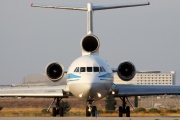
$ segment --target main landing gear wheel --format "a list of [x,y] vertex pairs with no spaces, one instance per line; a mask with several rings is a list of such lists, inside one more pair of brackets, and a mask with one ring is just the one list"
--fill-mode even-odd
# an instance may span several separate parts
[[55,117],[56,117],[56,108],[54,106],[52,109],[52,116]]
[[119,108],[119,117],[123,117],[123,109],[121,105]]
[[64,111],[63,107],[60,107],[60,102],[62,98],[55,98],[56,100],[56,107],[53,107],[52,110],[52,116],[55,117],[58,115],[63,116],[64,116]]
[[126,117],[130,117],[130,107],[125,105],[127,104],[126,103],[125,98],[127,97],[122,96],[124,97],[120,97],[120,98],[122,101],[122,106],[119,107],[119,117],[123,117],[123,114],[126,114]]
[[60,111],[59,112],[60,116],[62,116],[63,118],[64,114],[64,110],[63,107],[60,107]]
[[128,105],[126,108],[126,117],[130,117],[130,107]]

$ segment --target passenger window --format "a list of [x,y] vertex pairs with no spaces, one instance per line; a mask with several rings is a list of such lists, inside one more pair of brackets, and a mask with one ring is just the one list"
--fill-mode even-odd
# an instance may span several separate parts
[[80,72],[85,72],[85,67],[81,67],[80,70]]
[[87,72],[92,72],[92,67],[87,67]]
[[99,67],[94,67],[94,72],[99,72]]

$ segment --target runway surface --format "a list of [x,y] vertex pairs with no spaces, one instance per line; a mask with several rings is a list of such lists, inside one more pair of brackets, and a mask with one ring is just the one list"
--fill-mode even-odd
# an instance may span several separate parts
[[96,117],[98,118],[94,117],[0,117],[0,120],[180,120],[180,117],[128,117],[130,118],[122,117],[123,118],[115,117]]

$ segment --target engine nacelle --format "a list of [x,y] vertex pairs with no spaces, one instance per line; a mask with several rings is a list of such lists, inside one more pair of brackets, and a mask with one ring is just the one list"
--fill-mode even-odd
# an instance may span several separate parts
[[84,37],[81,41],[81,46],[84,51],[88,53],[94,53],[98,51],[100,44],[99,39],[94,35],[88,35]]
[[46,73],[47,78],[52,81],[55,82],[59,81],[63,76],[64,74],[64,68],[61,64],[54,62],[49,64],[48,64],[45,71]]
[[119,77],[120,78],[125,81],[129,81],[129,80],[133,79],[136,73],[136,71],[135,67],[131,62],[127,61],[126,62],[120,63],[117,70],[117,73]]

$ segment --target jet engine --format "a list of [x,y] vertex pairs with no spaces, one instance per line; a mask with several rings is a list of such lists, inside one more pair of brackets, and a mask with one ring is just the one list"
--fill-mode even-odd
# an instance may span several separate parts
[[100,44],[99,40],[96,36],[92,35],[88,35],[84,37],[81,41],[81,46],[84,51],[88,52],[93,53],[97,51],[98,51]]
[[129,80],[133,79],[136,73],[136,71],[135,67],[131,62],[128,61],[120,63],[117,69],[117,73],[119,77],[120,78],[125,81],[129,81]]
[[54,62],[49,64],[48,64],[45,71],[46,71],[46,75],[48,79],[54,82],[57,82],[58,81],[63,77],[64,73],[64,68],[61,64]]

